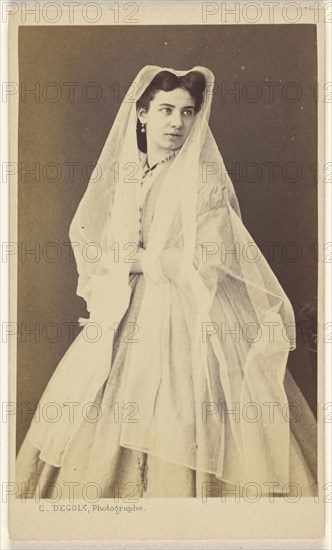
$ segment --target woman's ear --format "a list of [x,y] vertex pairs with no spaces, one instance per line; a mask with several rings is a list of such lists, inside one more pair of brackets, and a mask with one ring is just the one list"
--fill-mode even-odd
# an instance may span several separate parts
[[142,124],[145,124],[146,122],[146,115],[147,113],[146,109],[142,108],[139,108],[137,111],[137,116],[139,120]]

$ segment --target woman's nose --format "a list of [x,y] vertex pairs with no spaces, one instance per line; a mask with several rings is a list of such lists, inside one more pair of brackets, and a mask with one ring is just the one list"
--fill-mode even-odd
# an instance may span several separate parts
[[183,124],[181,113],[174,110],[172,114],[172,118],[171,122],[172,126],[176,127],[177,128],[181,128]]

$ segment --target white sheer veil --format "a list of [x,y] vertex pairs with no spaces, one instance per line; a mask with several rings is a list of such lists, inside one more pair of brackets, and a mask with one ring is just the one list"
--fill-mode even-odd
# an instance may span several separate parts
[[[140,421],[136,424],[122,424],[119,444],[159,456],[168,461],[214,474],[219,478],[235,483],[259,482],[264,492],[264,482],[275,480],[282,488],[289,480],[289,425],[282,412],[287,402],[283,382],[289,350],[295,348],[295,327],[293,309],[279,282],[243,224],[234,188],[208,124],[213,94],[214,76],[208,68],[197,66],[191,69],[202,73],[206,81],[203,105],[196,115],[191,133],[168,169],[156,207],[143,266],[146,286],[138,320],[139,341],[134,347],[123,381],[123,402],[137,402],[140,408]],[[93,346],[84,337],[84,328],[58,366],[42,398],[42,402],[57,401],[64,408],[71,402],[79,403],[76,411],[92,401],[109,374],[113,332],[108,327],[121,321],[127,310],[131,295],[128,254],[137,243],[138,223],[137,189],[142,175],[136,136],[136,102],[158,72],[167,70],[179,76],[189,72],[147,65],[137,75],[124,98],[71,225],[70,232],[79,275],[77,293],[86,300],[90,319],[81,323],[96,323],[102,329],[100,337]],[[174,444],[174,431],[180,420],[172,417],[171,404],[160,396],[171,345],[170,319],[174,294],[171,283],[160,273],[158,258],[166,247],[178,247],[183,256],[182,269],[185,275],[182,287],[177,290],[191,345],[191,357],[196,407],[195,418],[190,417],[184,404],[182,419],[183,430]],[[61,467],[67,451],[83,420],[77,412],[74,422],[32,422],[28,437],[41,451],[41,459]],[[226,320],[233,329],[238,322],[242,342],[235,338],[221,339],[219,329]],[[220,393],[216,393],[216,379],[222,388],[224,418],[220,421]],[[90,245],[99,251],[98,261],[90,261],[88,252]],[[242,413],[250,408],[259,412],[253,422]],[[96,307],[95,295],[103,298]]]

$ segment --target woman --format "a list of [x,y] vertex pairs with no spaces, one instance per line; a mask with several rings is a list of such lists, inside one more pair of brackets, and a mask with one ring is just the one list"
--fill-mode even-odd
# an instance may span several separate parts
[[[284,381],[288,352],[296,347],[293,310],[279,283],[242,223],[236,195],[208,125],[214,80],[212,72],[201,66],[185,72],[147,65],[140,72],[126,94],[87,189],[71,225],[70,233],[79,272],[77,293],[86,300],[90,318],[80,320],[84,328],[61,361],[43,395],[17,460],[17,482],[25,495],[89,498],[88,490],[94,490],[97,497],[183,497],[220,496],[231,486],[248,493],[254,484],[263,495],[292,493],[298,483],[303,494],[312,494],[314,481],[299,422],[291,424]],[[285,376],[286,387],[300,408],[307,430],[314,428],[313,417],[290,375]],[[92,245],[100,252],[97,262],[90,262],[87,252]],[[49,413],[51,403],[54,408],[52,419]]]

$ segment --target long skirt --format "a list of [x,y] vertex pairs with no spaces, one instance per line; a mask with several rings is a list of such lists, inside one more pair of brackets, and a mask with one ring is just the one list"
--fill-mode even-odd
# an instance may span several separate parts
[[[25,498],[55,498],[72,499],[117,498],[132,499],[139,498],[224,497],[245,496],[246,488],[235,486],[218,478],[213,474],[193,469],[183,465],[169,462],[158,456],[123,447],[119,444],[121,423],[136,416],[134,405],[130,406],[124,411],[118,408],[123,402],[122,394],[122,378],[128,354],[128,346],[136,346],[128,340],[128,325],[137,321],[140,306],[144,292],[144,277],[141,273],[130,276],[132,292],[130,305],[115,334],[112,359],[109,376],[96,395],[91,414],[84,419],[67,452],[63,466],[59,468],[40,460],[40,451],[25,438],[18,455],[16,465],[16,480],[19,490],[16,497]],[[285,388],[290,400],[296,403],[301,411],[301,420],[290,424],[290,465],[288,494],[307,496],[313,495],[315,491],[316,467],[315,460],[316,452],[316,423],[312,413],[291,375],[287,372],[285,380]],[[183,383],[182,375],[174,370],[174,385]]]

